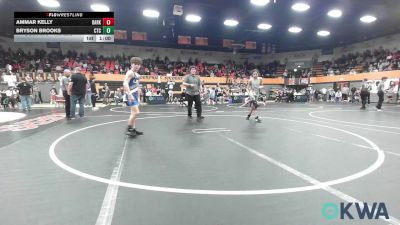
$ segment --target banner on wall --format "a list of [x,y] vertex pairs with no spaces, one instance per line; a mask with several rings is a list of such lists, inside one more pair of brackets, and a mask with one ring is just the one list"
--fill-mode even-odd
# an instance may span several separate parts
[[290,85],[296,85],[296,78],[288,78],[287,80],[287,84]]
[[208,46],[208,38],[204,37],[195,37],[195,45],[202,46]]
[[223,39],[223,47],[226,48],[231,48],[233,43],[233,40],[227,39]]
[[231,96],[231,103],[243,103],[246,97],[246,96],[241,95],[237,95],[235,96]]
[[191,45],[191,36],[178,36],[178,44],[185,45]]
[[165,98],[162,96],[146,96],[146,103],[151,105],[166,104]]
[[127,40],[127,31],[125,30],[115,30],[114,33],[114,39],[117,40]]
[[137,41],[146,41],[147,39],[147,33],[145,32],[137,32],[133,31],[132,34],[132,40]]
[[309,83],[309,78],[301,78],[300,81],[300,85],[308,85]]
[[286,64],[286,68],[289,69],[300,69],[311,68],[312,66],[312,62],[311,60],[308,60],[304,61],[290,61]]
[[245,48],[248,49],[256,49],[256,42],[250,41],[246,41],[245,44]]

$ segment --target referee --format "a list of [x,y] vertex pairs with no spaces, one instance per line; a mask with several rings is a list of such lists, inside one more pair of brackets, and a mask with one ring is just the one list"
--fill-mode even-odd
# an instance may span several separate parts
[[190,73],[184,79],[183,84],[186,88],[186,99],[188,102],[188,118],[192,120],[192,111],[193,101],[195,102],[195,106],[197,114],[197,119],[200,120],[204,119],[203,115],[202,117],[202,109],[200,97],[201,82],[200,78],[196,74],[196,67],[192,65],[189,69]]

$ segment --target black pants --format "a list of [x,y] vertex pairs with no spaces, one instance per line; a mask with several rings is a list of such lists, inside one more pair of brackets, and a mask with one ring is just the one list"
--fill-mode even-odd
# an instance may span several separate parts
[[366,102],[367,104],[367,98],[369,94],[369,92],[365,91],[361,91],[360,95],[361,95],[362,108],[365,108]]
[[378,91],[378,96],[379,98],[378,103],[376,107],[377,109],[381,109],[383,101],[384,101],[384,92],[382,91]]
[[351,102],[354,103],[355,102],[355,98],[356,96],[355,92],[352,92],[351,97]]
[[200,95],[193,95],[186,94],[186,99],[188,102],[188,116],[190,116],[192,115],[192,111],[193,101],[195,102],[195,106],[197,114],[197,117],[201,117],[202,112],[202,108],[201,104]]
[[92,106],[95,107],[96,103],[96,98],[97,100],[96,95],[97,94],[91,94],[91,98]]
[[70,95],[67,94],[67,91],[63,91],[63,95],[65,102],[65,109],[66,117],[69,118],[70,116]]
[[38,93],[38,96],[40,104],[44,103],[43,102],[41,92],[40,90]]
[[11,96],[10,101],[12,108],[15,108],[16,99],[13,97],[12,98]]

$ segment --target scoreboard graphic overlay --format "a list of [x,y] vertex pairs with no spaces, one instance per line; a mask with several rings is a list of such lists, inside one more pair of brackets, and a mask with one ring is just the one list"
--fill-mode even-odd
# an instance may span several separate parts
[[14,12],[14,42],[114,42],[114,12]]

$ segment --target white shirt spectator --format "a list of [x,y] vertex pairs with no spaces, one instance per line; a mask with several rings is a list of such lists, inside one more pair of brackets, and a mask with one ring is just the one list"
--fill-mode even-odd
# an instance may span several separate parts
[[209,92],[210,96],[215,97],[215,89],[211,88],[210,87]]
[[287,77],[288,75],[288,73],[286,69],[283,74],[283,77]]
[[8,85],[10,87],[15,87],[16,85],[17,77],[14,75],[4,75],[3,80],[4,78],[5,83],[6,81]]
[[374,69],[373,65],[371,63],[369,66],[369,70],[368,68],[369,72],[372,72]]
[[9,64],[6,65],[6,70],[7,72],[11,72],[12,70],[12,66]]
[[349,87],[342,87],[341,92],[344,94],[348,95],[350,91]]
[[171,81],[169,81],[168,84],[168,89],[171,90],[173,89],[175,82]]

